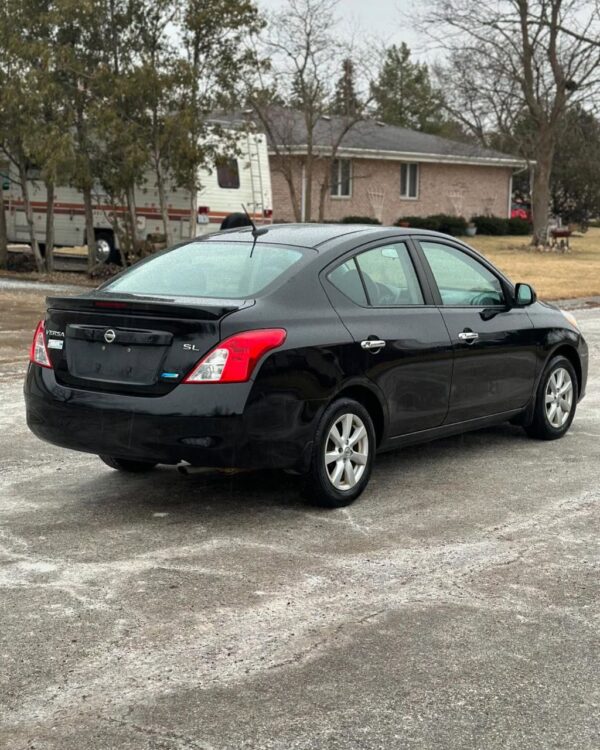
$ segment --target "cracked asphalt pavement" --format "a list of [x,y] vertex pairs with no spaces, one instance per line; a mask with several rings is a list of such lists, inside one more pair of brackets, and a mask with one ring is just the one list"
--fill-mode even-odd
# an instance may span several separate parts
[[50,288],[0,281],[0,746],[9,750],[166,750],[472,748],[600,748],[600,513],[600,309],[577,313],[592,352],[588,393],[566,438],[549,444],[529,440],[518,427],[504,426],[380,456],[367,493],[350,509],[326,512],[304,505],[294,477],[275,473],[181,476],[171,467],[146,475],[121,476],[90,455],[69,452],[38,441],[25,427],[22,384],[32,333]]

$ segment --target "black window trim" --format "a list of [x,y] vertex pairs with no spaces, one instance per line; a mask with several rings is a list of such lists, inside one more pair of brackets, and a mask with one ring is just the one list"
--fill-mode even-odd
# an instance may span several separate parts
[[[363,309],[382,310],[420,309],[425,308],[439,307],[429,282],[423,262],[411,236],[406,234],[401,234],[384,237],[374,240],[349,250],[341,256],[332,261],[322,269],[319,275],[339,293],[352,304]],[[355,260],[357,256],[364,252],[386,246],[401,243],[406,245],[410,259],[413,265],[424,302],[416,304],[380,305],[371,304],[359,264]],[[367,301],[367,305],[360,304],[351,299],[328,278],[331,272],[353,258],[358,271]]]
[[[511,282],[483,256],[473,249],[457,241],[453,241],[443,237],[420,235],[413,235],[412,237],[430,287],[437,306],[441,308],[456,309],[481,310],[485,309],[506,310],[512,307],[511,302],[514,296],[514,288]],[[499,280],[505,299],[505,304],[499,305],[472,305],[460,304],[450,305],[444,304],[434,275],[430,267],[420,242],[431,242],[450,247],[470,257],[479,263]]]

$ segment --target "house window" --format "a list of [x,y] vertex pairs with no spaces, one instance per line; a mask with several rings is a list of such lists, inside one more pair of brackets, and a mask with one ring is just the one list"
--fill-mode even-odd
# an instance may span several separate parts
[[232,158],[230,159],[219,159],[216,164],[217,178],[219,187],[225,189],[240,189],[240,180],[237,159]]
[[419,165],[415,163],[402,163],[400,169],[400,197],[405,198],[416,199],[418,196],[418,169]]
[[352,171],[352,164],[350,159],[334,159],[331,166],[330,195],[336,197],[350,197],[351,193]]

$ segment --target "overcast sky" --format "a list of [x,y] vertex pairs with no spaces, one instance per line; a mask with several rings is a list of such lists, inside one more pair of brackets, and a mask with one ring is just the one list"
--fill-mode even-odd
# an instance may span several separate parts
[[[411,28],[410,17],[415,14],[416,10],[423,7],[427,0],[422,0],[418,3],[413,0],[339,0],[338,11],[339,16],[347,22],[350,28],[364,30],[365,34],[374,36],[389,44],[394,43],[398,44],[403,41],[407,43],[413,52],[415,57],[422,59],[430,59],[435,56],[426,50],[423,39]],[[285,6],[284,0],[259,0],[259,5],[266,10],[278,10]]]

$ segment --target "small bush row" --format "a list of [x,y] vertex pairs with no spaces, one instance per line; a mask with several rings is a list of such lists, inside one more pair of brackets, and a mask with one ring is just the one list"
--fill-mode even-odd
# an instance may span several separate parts
[[[466,235],[467,223],[464,218],[451,215],[437,214],[423,217],[415,216],[401,217],[395,222],[396,226],[407,226],[414,228],[437,231],[454,236]],[[521,218],[513,218],[509,219],[495,216],[474,216],[471,220],[480,235],[528,235],[531,229],[528,221]]]
[[478,234],[487,235],[526,235],[530,233],[530,224],[526,219],[515,217],[516,218],[506,219],[501,217],[489,216],[476,216],[472,218],[472,222],[476,225]]
[[404,217],[400,217],[395,224],[398,226],[408,226],[412,228],[416,228],[437,231],[454,236],[464,235],[466,233],[467,223],[464,217],[460,217],[452,215],[437,214],[423,217],[414,216]]

